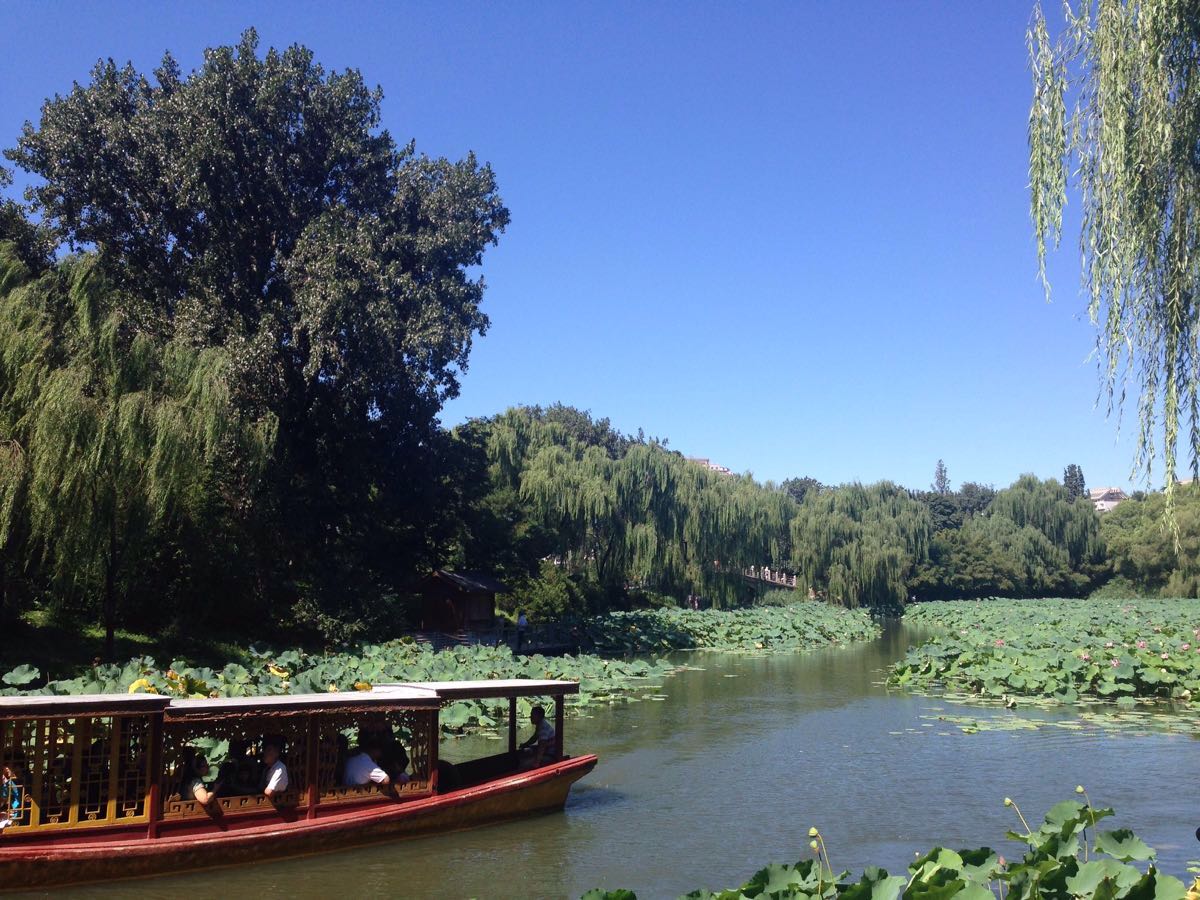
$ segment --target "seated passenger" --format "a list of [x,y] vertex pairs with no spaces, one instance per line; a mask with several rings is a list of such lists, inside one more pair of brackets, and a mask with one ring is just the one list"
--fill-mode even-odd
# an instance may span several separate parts
[[389,733],[381,742],[381,754],[378,761],[381,768],[397,783],[406,783],[409,779],[406,771],[409,765],[409,757],[403,745],[391,734],[389,728]]
[[[345,784],[359,786],[373,783],[389,788],[394,781],[385,770],[378,765],[383,750],[377,738],[368,738],[360,747],[358,753],[350,756],[346,761],[344,774]],[[407,775],[402,775],[396,782],[403,783],[408,780]]]
[[260,789],[261,776],[259,771],[260,765],[249,754],[248,742],[243,739],[236,739],[230,742],[228,756],[219,770],[218,779],[221,784],[221,796],[248,795],[258,793]]
[[269,799],[274,799],[279,794],[287,790],[289,782],[287,768],[280,758],[280,741],[270,740],[263,745],[263,759],[264,771],[262,779],[262,793]]
[[556,735],[554,727],[547,720],[544,708],[540,705],[532,707],[530,721],[534,728],[534,733],[518,747],[523,752],[522,768],[535,768],[554,760],[556,753]]
[[186,765],[182,776],[180,794],[182,800],[187,801],[194,800],[204,806],[209,806],[216,801],[220,787],[220,783],[206,784],[203,779],[209,774],[209,766],[205,757],[198,754],[190,759],[190,765]]
[[19,768],[16,763],[4,764],[0,772],[0,829],[6,828],[11,824],[20,823],[23,816],[23,793]]

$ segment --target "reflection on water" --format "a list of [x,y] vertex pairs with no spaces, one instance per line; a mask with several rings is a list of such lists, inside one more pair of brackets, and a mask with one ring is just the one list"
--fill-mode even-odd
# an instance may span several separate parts
[[[1017,822],[1002,797],[1016,798],[1027,815],[1040,813],[1084,783],[1096,804],[1116,806],[1119,824],[1130,826],[1159,851],[1162,869],[1182,876],[1188,859],[1200,856],[1193,832],[1200,820],[1193,798],[1195,746],[1189,736],[1174,734],[1139,736],[1049,729],[967,735],[926,718],[939,701],[889,692],[880,685],[883,667],[903,654],[910,638],[897,626],[872,644],[800,655],[757,658],[719,654],[693,654],[687,660],[704,671],[687,671],[666,682],[668,699],[603,710],[567,723],[568,752],[597,751],[601,764],[573,790],[566,812],[491,827],[284,862],[78,890],[76,896],[355,897],[369,895],[502,898],[577,897],[589,887],[632,887],[643,898],[672,897],[696,887],[729,888],[769,861],[794,861],[807,855],[809,825],[820,825],[835,867],[857,870],[871,863],[902,871],[915,852],[939,844],[1020,849],[999,840]],[[449,741],[445,753],[459,758],[477,748]],[[1069,718],[1073,713],[1021,712],[1027,717]]]

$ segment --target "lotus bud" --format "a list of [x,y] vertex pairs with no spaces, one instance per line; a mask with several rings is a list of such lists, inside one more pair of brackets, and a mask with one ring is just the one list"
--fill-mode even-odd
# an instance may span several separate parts
[[810,842],[810,848],[815,852],[819,852],[818,843],[815,839]]
[[809,836],[815,838],[819,833],[818,829],[813,825],[808,832]]
[[1012,799],[1008,797],[1005,797],[1003,803],[1005,807],[1012,807],[1013,803]]
[[1084,789],[1082,785],[1077,785],[1074,791],[1078,794],[1082,794],[1084,793]]

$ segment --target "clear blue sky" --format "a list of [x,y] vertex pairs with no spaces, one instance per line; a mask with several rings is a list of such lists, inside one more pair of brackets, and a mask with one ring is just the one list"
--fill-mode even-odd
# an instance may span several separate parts
[[484,264],[492,329],[475,344],[460,396],[444,410],[447,425],[518,403],[567,402],[611,419],[619,429],[668,437],[672,447],[769,480],[807,474],[829,483],[889,478],[916,488],[930,484],[936,459],[945,458],[952,481],[976,480],[1004,486],[1025,470],[1059,478],[1066,463],[1081,463],[1090,486],[1127,483],[1134,430],[1106,418],[1091,353],[1094,338],[1079,291],[1075,242],[1053,262],[1054,303],[1046,304],[1037,280],[1026,193],[1026,122],[1030,86],[1023,41],[1030,3],[648,3],[559,4],[265,3],[7,3],[0,66],[0,145],[9,146],[46,97],[84,79],[97,58],[111,56],[149,71],[168,47],[190,69],[207,45],[235,42],[245,26],[257,27],[265,46],[304,42],[328,68],[356,67],[385,90],[384,121],[395,137],[431,154],[459,157],[471,149],[494,166],[514,221]]

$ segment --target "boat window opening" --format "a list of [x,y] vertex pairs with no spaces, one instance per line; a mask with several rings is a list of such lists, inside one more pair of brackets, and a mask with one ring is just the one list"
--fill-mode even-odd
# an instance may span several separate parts
[[[436,711],[423,709],[362,713],[334,713],[321,715],[318,748],[318,786],[320,803],[334,803],[367,798],[381,794],[376,784],[352,785],[346,783],[345,762],[367,745],[375,742],[381,750],[379,765],[391,778],[394,791],[399,796],[427,794],[431,787],[431,742],[435,733]],[[406,783],[397,776],[402,772],[409,777]]]
[[4,802],[0,815],[7,824],[3,827],[18,827],[30,825],[33,799],[31,793],[30,762],[35,752],[36,722],[25,720],[0,722],[0,771],[4,772],[0,785],[0,801]]
[[[198,722],[170,722],[164,730],[162,778],[163,820],[208,816],[218,811],[222,814],[256,811],[295,806],[304,801],[308,772],[308,716],[302,715],[216,717]],[[274,743],[280,750],[279,757],[287,769],[288,789],[269,798],[262,794],[262,754],[265,743]],[[185,778],[196,758],[202,756],[208,764],[208,773],[204,778],[206,785],[218,793],[212,812],[192,797],[182,797]]]
[[3,829],[49,828],[143,822],[147,820],[147,805],[150,727],[145,717],[82,716],[3,721],[0,725],[0,817]]

